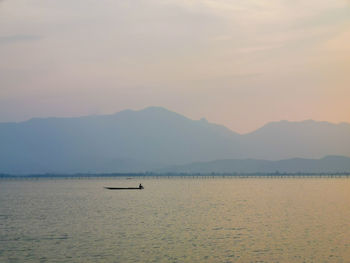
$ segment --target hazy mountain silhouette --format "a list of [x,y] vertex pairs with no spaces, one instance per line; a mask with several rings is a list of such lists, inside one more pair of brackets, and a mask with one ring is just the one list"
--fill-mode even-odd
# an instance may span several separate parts
[[255,173],[273,173],[277,172],[282,173],[297,173],[301,172],[310,173],[321,173],[334,172],[332,173],[350,172],[350,158],[342,156],[327,156],[321,159],[307,159],[297,158],[274,161],[251,159],[233,159],[219,160],[207,162],[198,162],[184,165],[172,166],[158,170],[158,172],[168,173],[166,172],[181,173]]
[[138,172],[154,170],[165,166],[222,159],[234,159],[255,158],[272,160],[297,157],[312,158],[318,158],[328,155],[343,155],[350,156],[350,124],[333,124],[322,122],[307,121],[303,122],[288,122],[284,121],[268,124],[252,133],[240,135],[222,126],[209,123],[204,119],[200,120],[192,120],[183,116],[160,107],[151,107],[140,111],[127,110],[111,115],[81,117],[77,118],[57,118],[35,119],[18,123],[0,123],[0,172],[7,173],[43,173],[50,172],[63,173],[86,172]]
[[243,136],[243,140],[244,148],[247,152],[246,156],[254,158],[276,160],[296,157],[311,158],[321,158],[327,155],[341,155],[350,156],[350,124],[346,123],[336,124],[325,122],[318,122],[311,120],[296,122],[281,121],[269,123],[257,130]]

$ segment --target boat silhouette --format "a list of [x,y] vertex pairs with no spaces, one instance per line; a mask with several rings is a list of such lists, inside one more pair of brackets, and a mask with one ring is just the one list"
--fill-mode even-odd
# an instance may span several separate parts
[[141,190],[145,188],[140,184],[139,187],[104,187],[105,189],[112,190]]

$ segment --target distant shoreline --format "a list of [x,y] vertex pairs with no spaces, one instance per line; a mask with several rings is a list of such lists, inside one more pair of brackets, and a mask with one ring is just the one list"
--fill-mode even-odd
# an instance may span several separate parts
[[260,178],[301,178],[310,177],[319,178],[323,177],[338,178],[350,178],[350,172],[342,172],[306,173],[308,172],[290,173],[277,172],[273,173],[161,173],[163,174],[157,173],[87,173],[65,174],[29,174],[25,175],[5,174],[0,174],[0,179],[28,179],[51,178],[70,178],[74,179],[85,178],[123,178],[128,179],[144,177],[145,178],[166,178],[170,177],[187,178],[198,178],[196,177],[211,178],[217,177],[226,178]]

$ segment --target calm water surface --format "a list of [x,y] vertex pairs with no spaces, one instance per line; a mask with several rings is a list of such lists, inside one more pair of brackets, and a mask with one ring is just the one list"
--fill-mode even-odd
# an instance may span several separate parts
[[[0,262],[350,262],[350,179],[174,179],[87,179],[0,180]],[[140,181],[146,188],[141,191],[112,191],[103,189],[103,186],[137,186]]]

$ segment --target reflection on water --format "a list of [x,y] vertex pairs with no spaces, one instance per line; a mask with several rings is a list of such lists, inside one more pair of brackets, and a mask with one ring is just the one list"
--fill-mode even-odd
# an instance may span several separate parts
[[[113,179],[85,179],[77,180],[67,179],[51,180],[47,179],[10,181],[0,180],[0,262],[258,262],[350,262],[350,179],[179,179],[172,179],[145,179],[139,180]],[[137,186],[140,180],[146,188],[143,191],[114,191],[103,189],[103,186]]]

